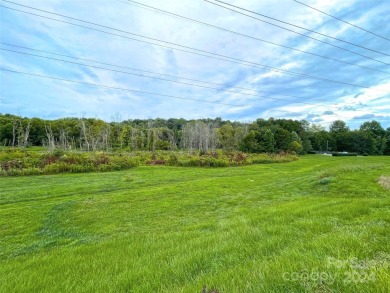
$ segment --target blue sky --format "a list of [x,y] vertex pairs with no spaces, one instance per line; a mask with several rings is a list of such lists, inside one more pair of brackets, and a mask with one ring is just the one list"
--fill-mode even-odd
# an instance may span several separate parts
[[[1,42],[110,64],[221,84],[216,90],[139,77],[19,54],[0,50],[1,68],[116,87],[193,99],[211,101],[239,106],[206,103],[97,87],[0,71],[0,113],[11,113],[29,117],[52,119],[63,117],[97,117],[109,121],[115,116],[123,119],[170,118],[207,118],[219,117],[232,120],[251,121],[257,118],[281,118],[304,119],[327,127],[332,120],[343,119],[354,129],[366,120],[379,120],[384,127],[390,127],[390,66],[382,63],[390,63],[390,57],[294,28],[289,28],[377,60],[371,60],[272,26],[213,5],[201,0],[138,0],[145,4],[261,39],[381,71],[374,71],[294,51],[141,8],[126,1],[77,0],[14,0],[18,3],[142,35],[256,63],[319,77],[369,87],[363,88],[294,76],[283,73],[208,58],[131,40],[14,11],[0,7],[1,19]],[[230,3],[390,55],[390,42],[362,31],[303,6],[291,0],[235,0]],[[390,3],[382,0],[301,0],[308,4],[386,37],[390,38]],[[1,48],[68,60],[81,63],[138,73],[133,71],[69,59],[1,44]],[[1,1],[1,5],[80,24],[85,24]],[[95,27],[112,33],[133,37],[124,33]],[[236,90],[233,86],[252,90]],[[241,92],[257,95],[246,95]]]

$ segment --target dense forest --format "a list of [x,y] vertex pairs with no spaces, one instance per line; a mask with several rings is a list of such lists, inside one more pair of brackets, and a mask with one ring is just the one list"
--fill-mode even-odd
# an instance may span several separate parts
[[138,119],[121,121],[118,117],[113,123],[94,118],[66,118],[54,120],[45,120],[37,118],[24,118],[9,114],[0,115],[0,142],[2,146],[15,146],[19,147],[44,146],[50,149],[60,148],[68,150],[75,149],[88,151],[122,149],[131,151],[142,150],[174,150],[178,149],[195,150],[202,152],[218,148],[226,150],[237,150],[253,153],[295,152],[301,154],[315,151],[354,152],[361,154],[377,155],[390,154],[390,128],[384,129],[378,121],[365,122],[356,130],[351,130],[344,121],[338,120],[333,122],[327,130],[319,125],[311,124],[304,120],[300,121],[287,119],[258,119],[252,123],[233,122],[219,118],[191,120],[179,119],[152,119],[142,120]]

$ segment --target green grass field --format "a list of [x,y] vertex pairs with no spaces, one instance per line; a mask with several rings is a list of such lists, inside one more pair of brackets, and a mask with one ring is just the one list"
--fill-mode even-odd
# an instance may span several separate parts
[[390,176],[390,157],[331,157],[316,155],[309,155],[290,163],[221,168],[189,168],[158,166],[145,166],[119,172],[0,178],[0,292],[240,292],[390,292],[390,192],[377,182],[380,176]]

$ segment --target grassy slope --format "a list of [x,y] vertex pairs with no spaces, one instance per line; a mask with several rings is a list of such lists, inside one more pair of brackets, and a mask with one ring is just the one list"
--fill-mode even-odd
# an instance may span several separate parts
[[[390,193],[375,182],[380,175],[390,175],[390,157],[341,157],[305,156],[296,162],[290,163],[213,169],[162,167],[142,167],[122,172],[8,178],[0,178],[0,292],[201,292],[203,285],[216,288],[223,292],[333,292],[390,292],[390,274],[383,262],[389,264],[390,243],[389,228]],[[338,268],[326,265],[329,257],[345,260],[353,257],[378,261],[368,272],[375,280],[348,283],[350,267]],[[336,277],[334,282],[304,280],[294,281],[283,280],[283,274],[320,272]],[[358,169],[348,167],[358,165],[363,166]]]

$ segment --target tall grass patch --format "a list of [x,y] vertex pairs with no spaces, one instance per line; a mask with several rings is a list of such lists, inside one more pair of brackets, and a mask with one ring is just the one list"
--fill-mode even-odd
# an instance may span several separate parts
[[240,152],[226,152],[219,150],[200,153],[196,151],[192,152],[186,151],[164,151],[150,152],[146,151],[128,152],[86,152],[70,151],[66,152],[58,148],[52,152],[31,152],[27,150],[11,149],[0,150],[0,176],[15,176],[48,174],[102,172],[126,170],[141,165],[163,165],[183,167],[207,167],[214,168],[219,167],[240,166],[254,164],[284,163],[298,160],[298,156],[291,154],[248,154]]

